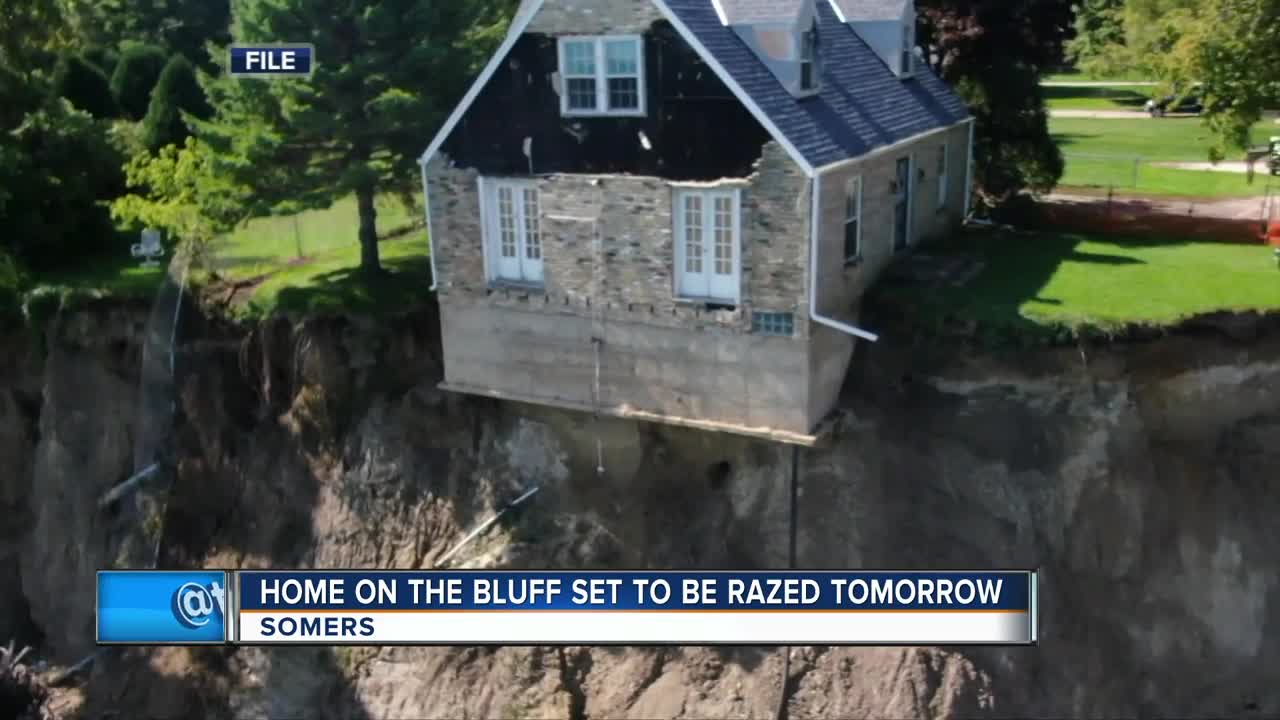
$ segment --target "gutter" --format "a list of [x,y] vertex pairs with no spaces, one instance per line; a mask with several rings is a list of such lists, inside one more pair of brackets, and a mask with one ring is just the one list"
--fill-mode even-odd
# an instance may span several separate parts
[[437,291],[438,279],[435,249],[436,239],[432,225],[427,177],[427,162],[425,154],[418,162],[420,166],[422,176],[425,220],[427,227],[429,246],[429,259],[432,276],[432,284],[427,291],[432,292]]
[[818,253],[820,222],[819,211],[820,207],[821,173],[813,175],[812,184],[812,197],[809,275],[809,312],[811,320],[844,333],[873,342],[879,341],[878,335],[854,326],[842,323],[832,318],[820,314],[817,309]]

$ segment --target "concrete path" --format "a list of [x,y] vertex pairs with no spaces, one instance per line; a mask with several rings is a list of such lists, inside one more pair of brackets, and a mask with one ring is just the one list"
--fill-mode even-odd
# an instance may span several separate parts
[[[1142,119],[1150,117],[1148,113],[1140,111],[1102,110],[1089,110],[1059,109],[1050,111],[1050,118],[1076,118],[1099,119]],[[1176,117],[1171,115],[1169,117]]]
[[[1225,161],[1215,164],[1208,162],[1152,162],[1152,166],[1176,169],[1242,174],[1246,174],[1248,170],[1246,162],[1241,161]],[[1255,174],[1265,176],[1268,172],[1266,162],[1260,160],[1255,166]]]
[[1040,84],[1044,87],[1098,87],[1121,86],[1137,86],[1148,87],[1158,85],[1153,81],[1045,81]]

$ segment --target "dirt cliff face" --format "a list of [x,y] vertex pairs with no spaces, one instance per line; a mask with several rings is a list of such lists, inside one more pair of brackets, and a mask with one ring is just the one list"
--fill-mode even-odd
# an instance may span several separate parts
[[[171,649],[114,654],[94,664],[78,714],[91,718],[112,710],[133,716],[484,717],[773,717],[781,704],[791,717],[895,717],[1124,715],[1237,716],[1280,714],[1280,690],[1268,669],[1280,665],[1279,596],[1280,341],[1268,336],[1245,344],[1199,335],[1100,351],[1039,351],[1006,357],[878,346],[861,359],[848,389],[848,412],[827,445],[800,453],[796,539],[799,567],[989,568],[1036,567],[1042,570],[1041,645],[1035,648],[794,648],[785,686],[782,648],[603,648]],[[456,396],[438,391],[438,333],[432,313],[379,324],[338,318],[264,322],[247,337],[209,326],[188,330],[180,353],[174,481],[163,518],[160,564],[175,567],[431,567],[470,530],[531,484],[542,488],[533,501],[457,555],[455,566],[520,568],[757,568],[786,566],[792,449],[762,442]],[[0,570],[19,580],[0,608],[43,634],[42,654],[65,663],[92,649],[92,575],[136,529],[95,509],[97,496],[130,473],[138,419],[135,341],[126,308],[95,307],[59,318],[41,371],[15,374],[38,380],[42,402],[18,402],[17,380],[0,392],[0,462],[24,471],[7,476],[0,498],[21,520],[7,528]],[[598,437],[606,472],[596,473]]]

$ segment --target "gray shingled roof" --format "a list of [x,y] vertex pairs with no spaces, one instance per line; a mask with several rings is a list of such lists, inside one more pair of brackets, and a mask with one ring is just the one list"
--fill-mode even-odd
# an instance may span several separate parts
[[815,167],[858,156],[933,129],[953,125],[971,116],[963,101],[922,62],[910,79],[899,79],[849,25],[841,23],[828,2],[817,2],[821,48],[821,86],[819,94],[801,99],[792,96],[732,29],[721,25],[710,0],[665,0],[665,4],[727,71],[802,156]]
[[861,21],[897,20],[903,17],[908,0],[830,0],[838,5],[846,20],[851,22]]
[[770,22],[790,22],[796,18],[805,0],[720,0],[720,4],[730,24],[745,23]]

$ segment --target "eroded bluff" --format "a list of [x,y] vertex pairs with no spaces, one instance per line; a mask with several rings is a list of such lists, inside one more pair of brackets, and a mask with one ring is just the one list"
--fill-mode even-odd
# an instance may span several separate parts
[[[417,718],[426,717],[775,717],[781,704],[790,717],[1274,716],[1280,713],[1280,688],[1269,669],[1280,666],[1280,522],[1280,342],[1274,334],[1242,343],[1203,334],[1096,351],[1035,351],[1006,356],[876,346],[860,357],[846,390],[846,413],[828,444],[801,454],[797,535],[799,567],[991,568],[1036,566],[1042,570],[1041,645],[1035,648],[794,648],[789,681],[783,685],[783,649],[631,648],[168,649],[111,654],[94,663],[72,716]],[[2,629],[39,639],[42,656],[65,664],[92,650],[92,571],[113,561],[131,535],[158,533],[161,566],[429,568],[468,531],[532,483],[543,488],[533,502],[459,554],[458,566],[523,568],[760,568],[785,566],[788,548],[791,449],[763,442],[467,398],[441,392],[437,324],[430,310],[381,323],[337,317],[266,321],[248,333],[210,323],[186,329],[178,356],[177,415],[169,440],[175,469],[162,518],[132,518],[95,507],[98,496],[134,471],[148,410],[139,406],[142,312],[106,304],[59,316],[42,355],[14,353],[0,398],[4,507],[9,511],[0,558]],[[596,472],[596,438],[603,449],[605,474]]]

